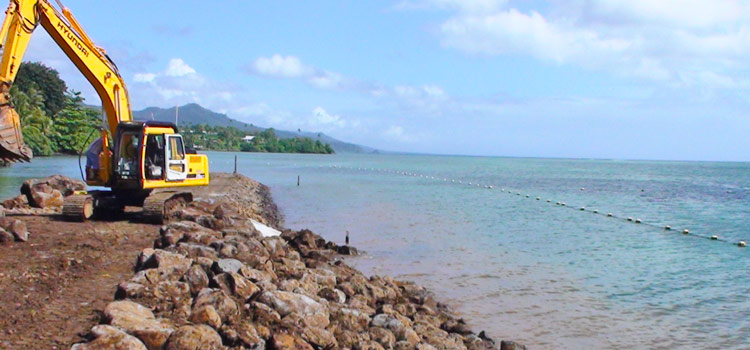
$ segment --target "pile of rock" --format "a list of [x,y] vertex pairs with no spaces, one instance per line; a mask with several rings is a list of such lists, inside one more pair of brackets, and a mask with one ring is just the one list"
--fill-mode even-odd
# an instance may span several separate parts
[[3,201],[2,205],[9,214],[34,215],[40,215],[60,213],[63,205],[64,197],[71,195],[76,191],[81,191],[86,189],[86,184],[82,181],[73,179],[60,175],[55,175],[41,179],[30,179],[25,181],[20,188],[21,195]]
[[463,321],[454,317],[423,288],[415,284],[377,276],[368,278],[342,262],[338,251],[348,251],[308,231],[286,231],[279,237],[262,237],[245,216],[239,215],[225,204],[197,202],[184,211],[183,220],[163,226],[153,248],[143,249],[137,258],[134,277],[120,283],[114,301],[103,310],[103,324],[93,327],[85,342],[73,346],[72,350],[118,349],[180,350],[189,349],[494,349],[496,344],[482,333],[475,335]]

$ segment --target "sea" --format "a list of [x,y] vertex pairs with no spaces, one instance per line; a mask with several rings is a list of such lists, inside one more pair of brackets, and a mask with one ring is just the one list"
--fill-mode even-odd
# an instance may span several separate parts
[[[348,232],[351,243],[364,253],[347,261],[368,275],[388,275],[424,285],[476,330],[484,330],[491,338],[517,341],[535,349],[750,349],[750,248],[739,247],[740,240],[750,243],[750,163],[481,157],[458,156],[358,154],[316,155],[209,152],[211,171],[237,171],[269,186],[289,229],[308,229],[342,245]],[[0,198],[15,196],[23,179],[60,173],[80,178],[77,157],[38,157],[31,162],[0,169]]]

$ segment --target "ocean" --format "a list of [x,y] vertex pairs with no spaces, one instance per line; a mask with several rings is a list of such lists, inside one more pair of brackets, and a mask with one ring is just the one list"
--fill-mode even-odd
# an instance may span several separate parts
[[[737,247],[737,241],[750,241],[750,163],[596,160],[404,155],[304,155],[209,152],[211,171],[233,171],[235,155],[239,172],[268,185],[290,228],[307,228],[341,245],[348,230],[352,244],[365,253],[347,261],[367,274],[388,275],[421,283],[462,316],[475,330],[485,330],[490,337],[518,341],[534,349],[750,349],[750,248]],[[49,157],[0,169],[0,198],[17,195],[22,180],[58,173],[80,178],[75,157]]]

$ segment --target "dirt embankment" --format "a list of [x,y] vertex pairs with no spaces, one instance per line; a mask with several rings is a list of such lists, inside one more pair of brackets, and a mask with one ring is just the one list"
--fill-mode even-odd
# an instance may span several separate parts
[[265,186],[242,176],[218,174],[212,178],[211,186],[194,190],[195,202],[181,213],[182,220],[161,227],[139,223],[130,217],[108,222],[71,223],[60,221],[55,215],[22,217],[31,233],[29,242],[0,245],[0,331],[0,349],[66,349],[72,346],[77,350],[110,349],[426,349],[522,349],[511,342],[496,344],[482,333],[476,334],[420,286],[386,277],[366,277],[341,261],[340,252],[349,253],[355,250],[330,243],[309,231],[286,231],[279,237],[263,237],[252,220],[278,228],[282,219]]

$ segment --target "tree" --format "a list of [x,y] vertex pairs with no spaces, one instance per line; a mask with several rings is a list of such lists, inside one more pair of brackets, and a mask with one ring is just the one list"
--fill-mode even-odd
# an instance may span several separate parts
[[43,109],[43,96],[33,87],[29,88],[28,93],[21,92],[15,85],[11,89],[12,103],[19,115],[24,141],[31,149],[34,155],[43,156],[52,155],[55,151],[56,147],[54,141],[50,138],[55,136],[55,132],[52,119],[48,117]]
[[54,118],[58,112],[65,107],[67,87],[65,83],[59,76],[57,71],[39,62],[24,62],[20,64],[19,70],[13,85],[26,94],[32,89],[40,92],[43,98],[43,108],[47,116]]
[[66,96],[66,100],[65,107],[58,114],[54,121],[54,127],[55,133],[53,139],[56,143],[58,152],[72,154],[77,154],[82,151],[87,147],[86,141],[92,142],[97,137],[92,134],[100,123],[99,112],[93,109],[83,106],[83,99],[80,95],[80,92],[70,91]]

